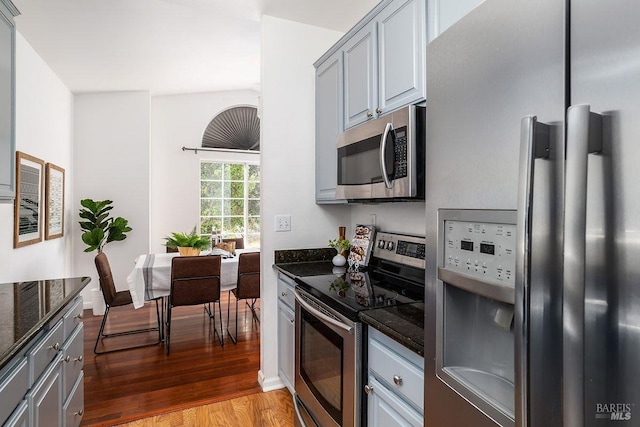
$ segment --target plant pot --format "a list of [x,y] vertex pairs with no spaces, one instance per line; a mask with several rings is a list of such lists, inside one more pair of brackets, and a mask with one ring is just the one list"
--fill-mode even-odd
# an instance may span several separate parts
[[346,257],[340,254],[335,255],[332,260],[333,265],[337,267],[341,267],[345,265],[346,263]]
[[178,251],[181,256],[197,256],[201,253],[200,249],[198,249],[191,247],[178,247]]

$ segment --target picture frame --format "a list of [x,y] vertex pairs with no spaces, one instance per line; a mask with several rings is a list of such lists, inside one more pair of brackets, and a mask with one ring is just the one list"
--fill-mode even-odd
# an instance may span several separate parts
[[42,241],[43,231],[42,233],[43,223],[42,219],[43,205],[43,189],[45,169],[45,161],[17,150],[16,155],[16,194],[14,204],[14,248],[18,248],[37,243]]
[[57,165],[51,163],[47,163],[45,177],[45,240],[50,240],[62,237],[64,234],[64,210],[65,188],[65,170]]

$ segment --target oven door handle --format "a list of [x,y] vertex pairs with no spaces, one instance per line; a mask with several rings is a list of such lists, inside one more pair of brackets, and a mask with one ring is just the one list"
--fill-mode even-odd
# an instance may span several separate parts
[[297,302],[308,311],[313,315],[324,321],[342,329],[346,331],[350,334],[354,333],[353,332],[353,328],[341,322],[330,317],[319,311],[304,300],[304,298],[299,294],[297,290],[294,290],[294,295]]

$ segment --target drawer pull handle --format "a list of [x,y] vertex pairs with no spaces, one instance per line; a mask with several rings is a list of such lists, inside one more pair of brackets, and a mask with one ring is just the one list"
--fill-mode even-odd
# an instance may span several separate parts
[[83,317],[83,313],[78,313],[78,314],[73,317],[77,319],[82,319]]
[[394,375],[393,378],[394,383],[397,385],[402,385],[403,380],[401,379],[403,378],[397,375]]
[[84,411],[85,410],[81,409],[80,410],[74,413],[74,415],[79,416],[83,416]]
[[54,345],[46,347],[49,349],[52,349],[56,351],[57,351],[61,348],[60,347],[59,343],[55,343]]
[[82,362],[83,360],[83,356],[81,355],[76,358],[74,358],[74,361]]
[[294,324],[295,323],[295,319],[291,319],[289,320],[291,324]]
[[369,118],[373,117],[373,113],[369,111],[367,113],[367,117]]
[[282,297],[286,297],[287,293],[286,292],[282,292],[281,295]]
[[380,114],[382,111],[379,107],[377,108],[376,109],[376,113]]
[[65,363],[69,363],[70,361],[70,356],[67,355],[63,360]]
[[371,386],[367,384],[364,386],[364,390],[366,394],[371,394],[373,391],[373,386]]

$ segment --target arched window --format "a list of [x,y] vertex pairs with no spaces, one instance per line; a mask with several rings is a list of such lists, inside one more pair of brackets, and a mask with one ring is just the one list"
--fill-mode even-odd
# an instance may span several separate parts
[[257,115],[257,108],[252,106],[237,106],[223,111],[211,120],[204,133],[202,141],[202,148],[209,148],[241,150],[259,151],[260,145],[260,121]]

